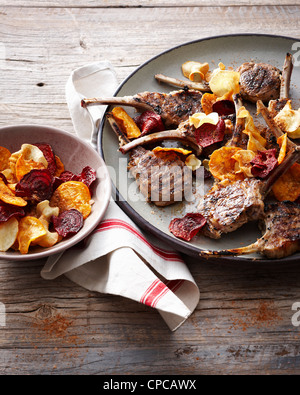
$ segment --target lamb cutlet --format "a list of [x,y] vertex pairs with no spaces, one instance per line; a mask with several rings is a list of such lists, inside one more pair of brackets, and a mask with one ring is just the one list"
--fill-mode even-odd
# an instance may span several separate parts
[[264,201],[274,184],[300,157],[300,150],[297,146],[276,169],[271,174],[266,180],[261,180],[254,178],[249,178],[242,181],[233,181],[225,180],[217,183],[205,197],[199,208],[199,213],[203,215],[207,221],[203,231],[205,236],[215,239],[219,239],[224,234],[232,232],[236,230],[249,221],[256,221],[261,218],[264,212]]
[[300,206],[298,203],[286,201],[284,202],[266,203],[263,217],[259,220],[259,225],[262,231],[263,236],[254,243],[248,246],[240,248],[221,251],[216,251],[211,253],[207,252],[201,253],[204,255],[243,255],[255,253],[259,253],[270,259],[282,259],[300,251]]
[[[155,144],[163,141],[170,140],[180,141],[182,143],[192,148],[195,152],[197,156],[201,155],[203,149],[201,145],[197,140],[196,135],[196,128],[192,125],[190,125],[188,120],[180,123],[177,129],[164,131],[150,134],[133,140],[120,148],[121,152],[125,154],[134,148],[139,146],[143,146],[149,144]],[[238,143],[244,146],[247,138],[247,136],[242,133],[243,129],[243,125],[241,126],[242,122],[238,120],[237,127],[236,127],[230,144],[234,145]],[[239,95],[235,95],[234,100],[236,111],[242,106],[242,103]]]
[[[178,157],[171,160],[158,156],[153,152],[139,146],[134,149],[130,152],[130,158],[128,168],[135,179],[140,191],[144,196],[148,202],[151,202],[158,206],[167,206],[183,200],[185,191],[190,191],[192,183],[192,175],[188,172],[184,162]],[[130,142],[122,132],[118,126],[111,113],[107,113],[107,118],[112,128],[120,140],[120,145]]]
[[194,90],[180,90],[169,93],[147,92],[140,93],[132,96],[105,98],[83,99],[81,104],[84,108],[91,105],[97,105],[101,104],[106,105],[121,105],[134,107],[144,111],[148,110],[153,111],[160,115],[166,128],[176,127],[183,121],[187,120],[189,116],[197,112],[201,112],[202,108],[201,103],[202,93]]
[[240,74],[240,92],[243,98],[248,101],[255,103],[259,100],[262,100],[263,102],[267,102],[274,99],[278,99],[280,95],[281,75],[281,71],[275,67],[268,64],[262,63],[246,62],[240,66],[237,70]]

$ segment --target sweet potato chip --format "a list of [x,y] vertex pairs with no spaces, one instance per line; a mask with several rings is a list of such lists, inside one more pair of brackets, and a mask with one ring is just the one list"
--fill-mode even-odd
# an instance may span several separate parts
[[15,168],[17,161],[22,154],[24,159],[25,160],[33,160],[33,161],[42,163],[46,169],[48,167],[48,163],[44,156],[43,152],[36,146],[29,144],[23,144],[20,151],[13,153],[9,159],[10,165],[11,168],[13,172],[15,172]]
[[204,93],[201,99],[201,104],[203,112],[207,115],[211,114],[213,111],[213,106],[216,102],[218,97],[217,95],[210,93]]
[[0,146],[0,171],[2,171],[8,169],[10,167],[9,164],[9,159],[11,155],[10,151],[7,148],[3,147]]
[[155,147],[152,151],[156,153],[161,152],[173,152],[184,155],[184,156],[188,155],[192,153],[192,151],[181,148],[166,147],[162,147],[158,146],[159,147]]
[[55,191],[50,201],[50,205],[53,207],[58,207],[61,213],[71,209],[75,209],[82,213],[85,220],[90,214],[91,212],[91,206],[90,202],[91,200],[91,196],[89,188],[82,182],[78,181],[69,181],[60,185]]
[[17,219],[13,217],[7,221],[0,224],[0,250],[1,252],[5,252],[9,250],[14,244],[17,238],[19,228],[19,224]]
[[286,156],[287,150],[288,137],[287,133],[278,138],[277,142],[280,147],[280,150],[278,158],[278,164],[281,164],[284,160]]
[[65,169],[64,165],[59,157],[55,155],[56,169],[54,176],[55,177],[59,177],[65,170]]
[[1,177],[0,180],[0,200],[6,203],[17,206],[24,207],[27,205],[27,202],[23,199],[21,197],[17,197],[7,185],[6,186],[4,182]]
[[142,134],[140,130],[134,121],[127,113],[123,108],[119,107],[115,107],[112,111],[114,118],[122,132],[130,139],[133,139],[138,137]]
[[19,251],[23,254],[27,254],[29,250],[31,243],[43,236],[47,234],[47,232],[40,220],[34,217],[26,216],[20,220],[19,225],[19,230],[17,238],[19,246]]
[[214,151],[210,158],[209,165],[209,169],[212,175],[219,180],[223,180],[227,179],[233,181],[242,180],[246,177],[241,173],[236,173],[236,161],[233,157],[237,152],[241,150],[241,148],[235,147],[229,147],[226,146]]
[[32,170],[37,169],[45,169],[44,163],[40,162],[35,162],[35,161],[31,159],[29,160],[25,160],[23,154],[21,154],[16,163],[15,170],[15,174],[18,181],[19,181],[27,174]]
[[299,198],[300,194],[300,164],[296,163],[282,176],[277,181],[274,185],[272,190],[275,196],[278,201],[295,201]]

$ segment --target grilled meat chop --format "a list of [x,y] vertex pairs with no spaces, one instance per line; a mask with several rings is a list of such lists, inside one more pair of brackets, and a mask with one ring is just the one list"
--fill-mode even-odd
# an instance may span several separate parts
[[90,105],[97,105],[101,104],[108,105],[121,105],[134,107],[138,109],[153,111],[160,115],[164,123],[167,128],[178,126],[182,121],[188,120],[189,116],[197,112],[201,112],[202,108],[201,103],[202,93],[195,90],[180,90],[169,93],[147,92],[140,93],[133,96],[87,99],[82,100],[81,107],[86,107]]
[[[140,191],[144,196],[148,202],[151,202],[158,206],[166,206],[183,200],[186,192],[191,191],[192,176],[181,159],[169,160],[158,156],[153,152],[141,147],[137,147],[130,152],[130,159],[128,168],[135,179]],[[121,145],[129,141],[126,136],[122,133],[114,119],[112,114],[108,113],[107,118],[112,128],[119,138]]]
[[258,252],[270,259],[281,259],[300,251],[300,205],[294,202],[278,202],[274,203],[269,203],[265,205],[264,213],[259,223],[263,236],[253,244],[246,247],[210,253],[212,255],[244,255]]
[[268,64],[262,63],[246,62],[240,66],[237,70],[240,74],[240,93],[244,99],[254,103],[258,100],[262,100],[264,102],[269,102],[267,101],[278,99],[280,95],[281,77],[281,71],[275,67]]
[[286,158],[269,176],[266,180],[260,180],[252,178],[234,182],[227,180],[216,183],[211,190],[205,196],[199,207],[199,213],[203,215],[207,221],[203,231],[205,235],[214,239],[219,239],[222,234],[232,232],[239,228],[246,223],[250,221],[256,221],[263,215],[264,209],[264,201],[269,192],[276,181],[280,177],[300,158],[300,149],[296,146]]

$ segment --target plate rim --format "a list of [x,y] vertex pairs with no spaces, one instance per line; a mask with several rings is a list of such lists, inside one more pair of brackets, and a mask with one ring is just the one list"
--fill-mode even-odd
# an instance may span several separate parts
[[[112,195],[115,201],[122,210],[142,229],[163,240],[170,247],[174,248],[177,252],[185,254],[202,262],[229,263],[251,263],[266,264],[293,263],[299,261],[299,257],[298,254],[283,258],[278,259],[256,258],[245,258],[242,256],[219,256],[204,257],[199,254],[201,249],[192,245],[188,245],[182,241],[171,236],[155,227],[144,218],[124,199],[113,182],[111,183]],[[203,38],[189,41],[179,44],[161,52],[147,60],[139,66],[124,79],[118,86],[113,95],[115,97],[129,79],[141,69],[151,62],[162,56],[182,47],[214,39],[218,39],[234,37],[249,37],[253,36],[260,37],[291,40],[299,41],[300,39],[294,37],[281,35],[258,33],[233,33],[223,35],[207,36]],[[99,125],[97,136],[97,151],[105,163],[105,160],[103,146],[103,139],[104,127],[109,106],[106,109]]]
[[104,158],[100,156],[98,151],[85,141],[81,139],[76,135],[59,128],[53,126],[40,124],[22,123],[24,124],[9,124],[5,126],[0,126],[0,132],[6,129],[23,128],[45,128],[49,130],[53,130],[55,132],[61,133],[69,137],[73,138],[84,145],[88,148],[94,150],[96,154],[98,154],[100,160],[101,166],[105,173],[104,182],[105,180],[107,191],[106,189],[105,200],[103,200],[103,206],[101,212],[97,221],[92,225],[75,240],[70,242],[66,249],[65,246],[57,244],[57,249],[54,251],[50,251],[46,249],[42,251],[35,253],[30,253],[22,255],[21,254],[15,255],[6,255],[0,256],[0,262],[12,262],[41,260],[49,257],[54,255],[61,254],[65,252],[79,243],[91,234],[94,230],[99,224],[105,214],[109,204],[111,196],[112,188],[112,184],[111,180]]

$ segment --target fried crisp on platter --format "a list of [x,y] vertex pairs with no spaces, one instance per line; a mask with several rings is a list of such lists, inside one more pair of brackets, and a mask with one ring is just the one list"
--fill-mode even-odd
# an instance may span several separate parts
[[276,199],[279,201],[291,201],[293,202],[297,200],[300,195],[300,164],[296,163],[282,176],[280,178],[274,185],[272,190]]
[[278,160],[278,164],[281,164],[284,160],[286,156],[287,153],[288,137],[287,133],[285,134],[277,140],[278,145],[280,146],[280,150]]
[[209,68],[210,68],[208,63],[202,63],[194,61],[188,61],[183,64],[182,65],[182,72],[185,77],[194,82],[200,82],[204,80],[207,80],[207,76],[209,75]]
[[242,173],[247,177],[253,177],[251,161],[255,158],[256,154],[253,151],[249,150],[239,150],[231,157],[236,160],[236,162],[235,169],[237,173]]
[[241,148],[235,147],[229,147],[225,146],[215,151],[214,151],[210,158],[209,165],[209,169],[212,175],[219,180],[223,180],[227,179],[233,181],[243,180],[246,177],[241,173],[236,173],[236,160],[232,157],[236,154],[241,150]]
[[138,138],[141,134],[140,130],[134,121],[127,113],[123,108],[119,107],[115,107],[112,111],[112,113],[118,125],[124,134],[127,135],[128,139]]
[[91,196],[89,188],[82,182],[78,181],[69,181],[60,185],[55,191],[50,201],[50,205],[53,207],[58,207],[60,211],[60,214],[66,211],[71,209],[75,209],[82,213],[84,220],[90,215],[91,211]]
[[0,250],[1,252],[5,252],[9,250],[14,244],[17,238],[19,228],[19,224],[17,219],[15,217],[11,217],[8,221],[0,223]]
[[46,235],[47,232],[40,220],[34,217],[26,216],[20,220],[19,225],[19,229],[17,238],[19,251],[23,254],[27,254],[31,243],[35,241],[41,237]]
[[0,181],[0,200],[6,203],[17,206],[24,207],[27,205],[27,200],[26,202],[23,198],[15,196],[15,195],[10,188],[6,185],[5,184],[1,178]]
[[0,147],[0,170],[1,172],[9,168],[9,159],[11,155],[10,151],[6,148],[4,147]]

